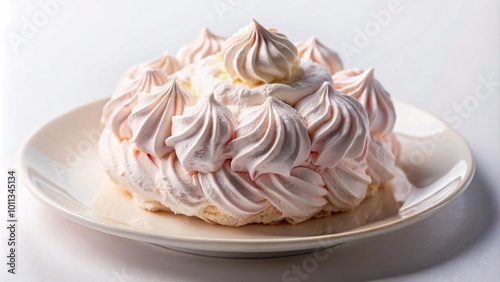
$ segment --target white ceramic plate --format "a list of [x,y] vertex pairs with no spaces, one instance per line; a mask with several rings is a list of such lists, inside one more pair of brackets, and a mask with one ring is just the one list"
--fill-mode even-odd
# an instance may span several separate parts
[[101,129],[99,118],[105,100],[101,100],[74,110],[52,121],[37,131],[22,148],[19,159],[19,173],[25,184],[35,197],[67,218],[88,227],[119,236],[152,243],[187,252],[205,255],[231,257],[270,257],[305,252],[396,230],[421,220],[445,205],[465,190],[474,173],[474,164],[469,147],[459,134],[435,117],[410,105],[396,102],[398,120],[395,129],[402,144],[402,165],[409,173],[409,177],[415,188],[406,202],[401,206],[394,201],[392,194],[382,188],[375,196],[363,202],[361,206],[352,212],[340,214],[295,225],[282,224],[273,226],[251,225],[240,227],[228,227],[208,224],[196,218],[166,213],[151,213],[138,208],[129,195],[114,187],[103,171],[97,153],[97,142]]

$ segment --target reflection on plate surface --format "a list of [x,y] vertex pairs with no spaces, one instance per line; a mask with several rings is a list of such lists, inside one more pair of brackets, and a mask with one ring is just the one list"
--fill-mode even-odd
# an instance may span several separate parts
[[196,218],[166,213],[150,213],[139,208],[127,193],[116,187],[103,172],[97,153],[97,142],[101,128],[99,121],[103,100],[79,108],[50,122],[31,137],[21,150],[19,172],[25,184],[38,199],[73,221],[104,232],[132,239],[158,244],[166,247],[199,254],[232,257],[260,257],[277,256],[309,251],[393,231],[423,219],[449,202],[465,190],[473,175],[474,165],[470,151],[464,140],[454,131],[430,114],[406,104],[395,102],[398,118],[395,130],[402,144],[402,165],[415,187],[407,201],[400,207],[388,189],[381,189],[373,196],[367,199],[354,211],[336,214],[326,218],[312,220],[297,225],[281,224],[272,226],[255,224],[239,227],[213,225]]

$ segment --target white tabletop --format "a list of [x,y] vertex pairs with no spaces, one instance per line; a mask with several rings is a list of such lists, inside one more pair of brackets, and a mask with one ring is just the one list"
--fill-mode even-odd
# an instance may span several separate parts
[[[264,25],[276,27],[296,42],[314,35],[325,44],[338,51],[346,67],[376,67],[376,76],[395,98],[422,108],[442,118],[458,130],[471,145],[477,164],[476,174],[467,191],[452,203],[424,221],[392,233],[339,246],[311,271],[287,276],[283,274],[303,265],[311,254],[272,259],[223,259],[190,255],[98,232],[64,219],[39,202],[19,183],[18,192],[17,275],[7,274],[7,229],[0,227],[0,281],[332,281],[386,280],[403,281],[500,281],[500,275],[500,144],[500,1],[342,1],[308,4],[304,1],[251,1],[229,0],[190,1],[105,1],[99,2],[42,0],[38,1],[10,1],[1,7],[3,24],[2,67],[1,123],[2,173],[16,166],[16,156],[22,143],[38,128],[52,119],[76,107],[110,95],[121,73],[129,66],[160,55],[166,50],[173,52],[197,36],[202,26],[207,26],[215,33],[227,36],[248,23],[253,16]],[[7,207],[6,184],[2,184],[0,204],[5,225]]]

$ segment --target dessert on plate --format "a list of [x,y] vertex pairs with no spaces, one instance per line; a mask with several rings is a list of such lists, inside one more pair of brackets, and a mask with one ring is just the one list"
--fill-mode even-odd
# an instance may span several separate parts
[[142,208],[152,211],[162,210],[200,218],[208,222],[236,226],[252,223],[272,224],[286,221],[293,224],[354,209],[378,189],[393,189],[401,202],[412,188],[402,170],[398,168],[399,144],[393,131],[396,115],[390,95],[375,78],[373,68],[366,70],[354,69],[344,70],[338,55],[314,38],[294,44],[283,34],[272,28],[267,29],[254,20],[227,40],[205,29],[194,42],[183,47],[174,55],[167,53],[157,59],[134,66],[124,74],[111,98],[103,108],[102,122],[105,126],[98,146],[105,170],[113,181],[129,192]]

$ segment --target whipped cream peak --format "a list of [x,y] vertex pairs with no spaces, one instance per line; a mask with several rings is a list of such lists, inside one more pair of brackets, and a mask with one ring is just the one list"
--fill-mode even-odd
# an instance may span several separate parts
[[374,73],[374,67],[359,73],[359,70],[352,70],[340,71],[333,75],[334,86],[336,90],[356,98],[364,107],[368,115],[370,130],[370,134],[376,137],[382,137],[386,136],[392,132],[396,118],[395,109],[389,93],[382,86],[375,78]]
[[179,159],[185,169],[190,172],[196,171],[205,173],[217,171],[221,167],[225,160],[229,158],[225,148],[227,144],[233,138],[236,121],[231,111],[227,107],[216,100],[213,94],[202,97],[193,107],[187,107],[183,115],[172,117],[172,135],[165,140],[166,145],[174,148]]
[[233,80],[238,80],[251,86],[280,81],[285,81],[291,77],[293,69],[297,64],[297,50],[294,44],[284,35],[275,31],[275,29],[268,30],[253,19],[250,25],[240,30],[226,41],[222,49],[221,54],[225,70]]
[[337,53],[323,45],[316,37],[312,37],[306,41],[295,43],[298,51],[298,57],[302,59],[307,59],[317,63],[329,69],[330,74],[333,74],[343,69],[343,65]]
[[269,97],[262,105],[256,106],[243,110],[240,114],[238,120],[238,125],[235,130],[236,138],[229,143],[228,147],[232,157],[231,168],[236,171],[241,171],[248,172],[253,181],[260,175],[266,173],[274,173],[289,176],[292,168],[304,162],[308,157],[310,152],[311,144],[304,121],[297,111],[287,104],[275,98]]
[[204,27],[201,32],[197,39],[193,42],[183,47],[177,52],[176,56],[178,59],[184,66],[200,60],[210,55],[215,54],[221,50],[226,38],[213,34],[208,28]]
[[158,158],[162,158],[174,149],[166,145],[165,140],[171,136],[172,121],[172,117],[182,114],[186,106],[192,98],[190,93],[183,89],[175,78],[161,87],[154,87],[150,94],[144,93],[138,93],[138,104],[133,108],[128,120],[133,136],[131,140],[141,152],[145,152]]
[[334,90],[330,83],[325,82],[316,92],[298,102],[295,107],[300,114],[305,119],[308,129],[308,133],[312,140],[312,149],[311,160],[313,164],[322,167],[335,167],[344,157],[355,158],[364,157],[364,153],[369,139],[367,117],[362,105],[355,99],[351,97]]

